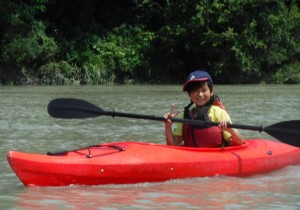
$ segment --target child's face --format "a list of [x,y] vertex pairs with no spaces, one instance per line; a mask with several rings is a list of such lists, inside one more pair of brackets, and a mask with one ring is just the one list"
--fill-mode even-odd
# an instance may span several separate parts
[[192,89],[189,93],[189,96],[192,102],[198,106],[202,106],[206,104],[210,99],[213,93],[209,88],[207,82],[205,82],[197,88]]

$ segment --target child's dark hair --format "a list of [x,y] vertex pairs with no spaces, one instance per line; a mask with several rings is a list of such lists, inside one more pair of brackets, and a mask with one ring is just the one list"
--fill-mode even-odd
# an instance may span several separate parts
[[192,82],[188,84],[187,83],[186,89],[188,93],[189,94],[195,90],[200,88],[207,83],[208,86],[211,92],[213,91],[213,85],[209,80],[207,81],[198,81]]

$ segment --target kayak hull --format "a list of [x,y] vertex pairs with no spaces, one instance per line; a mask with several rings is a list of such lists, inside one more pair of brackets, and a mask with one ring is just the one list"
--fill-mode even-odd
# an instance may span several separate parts
[[191,148],[158,144],[134,142],[124,142],[108,143],[89,147],[73,151],[50,154],[31,154],[15,151],[8,151],[7,156],[9,164],[20,180],[26,186],[53,186],[82,185],[119,184],[128,184],[144,182],[161,182],[166,180],[220,175],[235,176],[246,176],[265,173],[282,168],[289,165],[296,165],[300,164],[300,148],[295,147],[279,142],[261,139],[246,140],[244,145],[224,148]]

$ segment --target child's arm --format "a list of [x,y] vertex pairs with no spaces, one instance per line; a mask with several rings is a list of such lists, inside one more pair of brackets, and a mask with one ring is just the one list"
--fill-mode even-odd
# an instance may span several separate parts
[[174,113],[174,104],[172,104],[171,109],[171,113],[166,113],[165,112],[164,117],[166,120],[164,121],[165,127],[165,131],[166,141],[167,145],[180,145],[183,140],[184,139],[180,136],[174,136],[172,132],[172,123],[171,119],[177,116],[180,111],[181,110],[176,111],[176,113]]
[[242,145],[244,140],[243,136],[238,132],[238,130],[231,128],[229,128],[227,127],[228,123],[227,121],[220,121],[220,126],[224,132],[225,131],[226,131],[230,133],[231,134],[231,138],[235,145]]
[[183,139],[181,136],[174,136],[172,132],[172,123],[170,119],[169,119],[165,121],[165,131],[166,141],[167,145],[180,145],[182,143]]

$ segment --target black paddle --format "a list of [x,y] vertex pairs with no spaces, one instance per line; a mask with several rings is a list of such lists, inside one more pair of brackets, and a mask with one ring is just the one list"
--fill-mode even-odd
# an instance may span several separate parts
[[[89,102],[80,99],[64,98],[59,98],[51,101],[48,106],[48,112],[51,116],[56,118],[73,119],[79,119],[84,118],[97,117],[103,115],[133,118],[160,121],[165,121],[165,117],[158,116],[126,113],[111,111],[106,111]],[[228,127],[240,129],[250,130],[262,132],[263,131],[267,133],[277,139],[285,143],[295,146],[300,147],[300,120],[293,120],[291,121],[286,121],[277,123],[266,127],[260,126],[245,125],[233,124],[229,124]],[[218,126],[219,123],[203,121],[174,118],[171,120],[174,122],[179,122],[194,125],[203,125]]]

